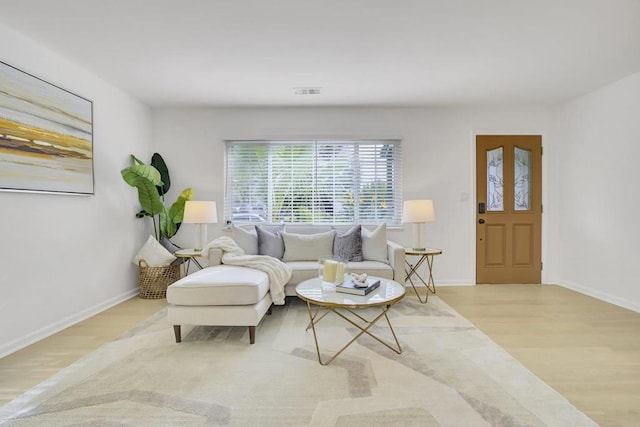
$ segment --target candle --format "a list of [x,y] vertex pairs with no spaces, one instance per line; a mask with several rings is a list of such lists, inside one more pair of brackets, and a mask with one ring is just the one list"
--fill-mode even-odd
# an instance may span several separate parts
[[338,264],[337,262],[333,260],[328,259],[324,261],[323,276],[323,281],[330,282],[334,282],[336,277],[337,266]]
[[341,284],[344,280],[346,265],[344,262],[338,262],[337,264],[335,280],[336,284]]

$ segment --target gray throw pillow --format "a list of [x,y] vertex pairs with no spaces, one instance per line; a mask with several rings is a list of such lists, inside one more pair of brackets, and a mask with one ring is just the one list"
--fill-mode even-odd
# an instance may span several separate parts
[[284,225],[280,226],[277,228],[273,228],[269,231],[260,226],[256,225],[255,228],[258,239],[258,255],[267,255],[275,258],[282,259],[284,252],[284,243],[281,235],[284,230]]
[[343,261],[351,261],[356,262],[363,261],[361,226],[357,225],[348,230],[337,234],[336,235],[334,241],[333,250],[334,258]]

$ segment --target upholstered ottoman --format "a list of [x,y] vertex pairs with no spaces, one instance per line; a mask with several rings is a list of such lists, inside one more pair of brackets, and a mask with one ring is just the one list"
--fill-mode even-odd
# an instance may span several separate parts
[[244,267],[224,265],[212,266],[193,273],[175,282],[167,288],[166,297],[169,304],[167,318],[174,327],[176,342],[181,342],[181,325],[242,326],[248,326],[251,345],[255,342],[255,328],[266,313],[270,312],[272,301],[269,291],[269,280],[267,274],[259,270]]

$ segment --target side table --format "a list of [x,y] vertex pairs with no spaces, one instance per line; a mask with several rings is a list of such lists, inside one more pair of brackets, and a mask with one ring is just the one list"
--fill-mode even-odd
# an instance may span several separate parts
[[202,255],[202,250],[190,249],[182,249],[175,252],[174,255],[178,258],[184,258],[188,259],[185,262],[186,266],[183,273],[184,276],[188,275],[191,262],[192,260],[198,268],[202,269],[203,267],[196,258]]
[[[435,285],[433,277],[433,267],[434,257],[443,253],[441,249],[435,248],[425,248],[424,250],[420,250],[409,248],[405,248],[405,255],[418,257],[417,263],[411,264],[406,258],[405,260],[406,266],[405,271],[407,275],[405,281],[408,280],[413,288],[420,302],[424,304],[428,299],[429,292],[436,293]],[[420,297],[419,293],[414,284],[413,279],[414,275],[427,288],[427,292],[424,301]],[[420,274],[418,270],[425,261],[427,266],[428,273],[428,277],[426,281]],[[425,278],[427,272],[425,270]]]

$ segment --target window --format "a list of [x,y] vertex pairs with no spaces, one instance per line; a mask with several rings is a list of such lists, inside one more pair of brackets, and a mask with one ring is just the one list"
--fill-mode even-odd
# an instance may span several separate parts
[[399,140],[362,140],[352,141],[315,140],[309,141],[226,141],[225,202],[225,220],[236,222],[257,222],[321,224],[347,224],[351,223],[376,224],[385,222],[391,225],[400,224],[402,200],[401,184],[402,178],[400,144]]

